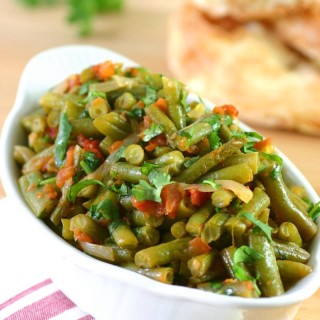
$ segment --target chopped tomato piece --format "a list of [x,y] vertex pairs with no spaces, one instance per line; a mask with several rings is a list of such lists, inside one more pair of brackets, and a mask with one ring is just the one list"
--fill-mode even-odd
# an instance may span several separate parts
[[207,202],[210,198],[212,193],[210,192],[202,192],[200,191],[196,188],[191,188],[187,190],[187,194],[189,194],[190,198],[191,204],[197,206],[201,206]]
[[52,140],[54,140],[56,137],[58,133],[58,127],[47,127],[46,130],[46,135]]
[[164,134],[161,134],[157,136],[150,140],[148,144],[145,148],[148,152],[151,152],[155,150],[157,146],[167,146],[167,140]]
[[64,185],[66,181],[70,178],[74,176],[76,171],[74,165],[74,151],[75,147],[74,146],[70,146],[68,150],[66,156],[66,160],[64,166],[58,171],[56,179],[56,185],[61,189]]
[[104,62],[96,65],[92,67],[95,73],[97,78],[100,80],[105,80],[109,78],[115,74],[115,68],[114,64],[110,61],[106,61]]
[[115,152],[116,151],[122,146],[123,142],[122,140],[118,140],[114,142],[108,149],[108,150],[110,154]]
[[78,143],[85,151],[92,152],[94,153],[96,157],[102,160],[104,160],[104,157],[99,148],[99,144],[100,144],[99,140],[90,139],[86,138],[83,134],[79,134],[77,138],[77,141]]
[[83,232],[76,228],[73,231],[74,236],[75,240],[77,240],[90,243],[95,243],[95,242],[90,235],[87,234]]
[[175,218],[178,209],[181,201],[183,197],[183,191],[181,187],[179,187],[179,184],[175,183],[171,184],[168,184],[163,187],[161,191],[161,198],[165,208],[165,214],[170,218]]
[[270,138],[266,138],[265,140],[259,141],[254,144],[254,148],[259,151],[269,153],[273,153],[273,148],[272,139]]
[[43,191],[44,193],[47,198],[52,200],[53,199],[57,198],[58,194],[53,184],[46,184],[45,186],[44,184]]
[[133,206],[140,211],[147,215],[160,216],[164,214],[165,213],[165,209],[163,205],[163,204],[154,201],[148,200],[139,201],[134,197],[133,196],[131,201]]
[[75,87],[76,86],[80,85],[81,83],[80,79],[80,75],[78,74],[73,74],[75,75],[71,75],[67,80],[67,87],[68,85],[67,91],[69,91]]
[[163,98],[158,98],[156,102],[155,103],[158,108],[163,112],[166,114],[168,113],[168,105],[167,101]]
[[225,114],[229,115],[233,118],[237,117],[238,115],[238,110],[232,105],[223,105],[221,106],[217,106],[213,109],[213,113],[221,115],[225,115]]
[[201,238],[199,236],[189,241],[189,253],[191,256],[195,256],[207,253],[211,250],[211,248],[207,243],[203,242]]

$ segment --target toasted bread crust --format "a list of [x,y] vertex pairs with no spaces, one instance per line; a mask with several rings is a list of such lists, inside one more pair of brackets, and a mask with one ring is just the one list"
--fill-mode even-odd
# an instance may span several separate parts
[[241,21],[268,19],[276,19],[306,10],[313,10],[316,8],[320,7],[320,0],[191,0],[195,5],[213,18],[231,17]]
[[320,12],[307,12],[299,14],[288,17],[285,19],[281,19],[275,22],[275,31],[280,38],[287,44],[300,52],[304,55],[313,60],[320,65]]
[[169,67],[175,77],[189,85],[191,89],[217,104],[228,103],[234,104],[240,110],[240,119],[252,124],[287,129],[293,129],[315,135],[320,135],[320,69],[289,49],[275,36],[273,32],[260,23],[235,24],[230,28],[226,28],[223,23],[208,20],[198,8],[192,5],[185,5],[174,14],[169,27],[168,60]]

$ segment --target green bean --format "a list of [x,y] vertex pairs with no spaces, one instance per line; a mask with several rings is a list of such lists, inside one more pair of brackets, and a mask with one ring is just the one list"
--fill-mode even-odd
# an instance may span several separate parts
[[138,166],[142,164],[145,158],[145,154],[143,149],[140,145],[134,144],[130,145],[125,149],[125,158],[128,163]]
[[110,174],[113,178],[133,183],[139,183],[139,181],[143,180],[148,181],[148,177],[145,175],[141,173],[141,167],[136,166],[126,163],[116,163],[111,167]]
[[186,223],[183,221],[178,221],[173,224],[172,223],[171,230],[170,228],[172,234],[176,239],[180,239],[187,235],[186,227]]
[[234,237],[235,236],[242,236],[245,232],[247,229],[247,224],[242,220],[245,220],[241,218],[236,216],[232,216],[225,222],[224,226],[225,230],[227,230],[229,234],[230,234]]
[[110,107],[106,100],[102,98],[96,98],[96,99],[90,102],[87,107],[89,112],[90,117],[93,119],[95,119],[103,115],[108,113],[110,111]]
[[169,267],[155,268],[149,268],[147,269],[143,268],[139,268],[133,263],[130,263],[121,265],[123,267],[127,269],[138,273],[154,280],[164,283],[168,284],[172,284],[173,283],[174,275],[173,268]]
[[128,213],[132,212],[134,209],[134,207],[131,200],[131,195],[126,195],[128,196],[121,196],[119,199],[120,204],[123,206]]
[[152,154],[153,154],[153,157],[156,158],[161,157],[161,156],[166,154],[172,151],[174,151],[174,149],[168,146],[157,146],[155,150],[154,150]]
[[245,163],[250,167],[254,175],[258,173],[258,171],[260,164],[260,160],[259,153],[257,152],[249,152],[251,153],[242,154],[244,153],[232,155],[230,157],[226,158],[224,162],[223,161],[223,166],[230,166]]
[[199,178],[199,182],[201,182],[205,180],[233,180],[243,184],[253,181],[253,173],[251,169],[248,164],[244,163],[240,163],[223,168],[213,171],[211,171]]
[[215,284],[217,283],[213,283],[207,282],[198,284],[197,288],[202,290],[209,291],[220,294],[223,294],[231,296],[237,296],[247,298],[258,298],[257,293],[253,284],[252,281],[227,281],[229,282],[224,282],[220,285]]
[[204,138],[208,136],[213,130],[212,125],[206,122],[200,122],[192,124],[190,127],[187,127],[183,130],[178,131],[178,135],[176,138],[176,142],[178,149],[182,151],[186,151],[189,147],[198,143]]
[[309,266],[303,263],[286,260],[278,260],[277,263],[282,281],[289,283],[295,282],[301,279],[306,276],[312,272],[312,268]]
[[44,218],[48,217],[56,205],[58,200],[54,199],[50,199],[46,194],[43,186],[38,186],[38,182],[42,181],[42,176],[40,172],[34,171],[36,172],[31,172],[24,175],[20,177],[18,182],[21,191],[24,198],[35,214],[39,218]]
[[109,147],[114,143],[114,139],[113,141],[110,137],[104,137],[101,141],[99,145],[99,149],[103,152],[103,154],[107,156],[108,154],[109,156]]
[[128,224],[122,220],[118,219],[120,220],[115,220],[109,223],[108,228],[111,235],[114,240],[119,247],[126,249],[134,249],[137,247],[138,243],[138,239],[130,228]]
[[317,226],[312,220],[309,216],[307,216],[293,204],[289,196],[281,175],[275,178],[270,175],[266,173],[261,173],[260,177],[266,189],[266,191],[271,201],[271,206],[272,210],[276,211],[278,219],[283,222],[292,222],[297,228],[303,240],[307,241],[314,237],[317,232]]
[[275,255],[273,249],[265,236],[257,234],[250,234],[249,237],[249,246],[254,250],[262,254],[263,258],[254,261],[254,266],[258,281],[259,286],[263,295],[267,297],[276,296],[281,295],[284,291],[283,284],[282,284],[277,264]]
[[[248,212],[253,213],[254,217],[257,219],[261,212],[268,208],[270,204],[270,200],[268,196],[263,190],[258,187],[256,187],[253,192],[253,196],[251,200],[247,203],[244,203],[241,208],[237,215],[237,217],[241,217],[242,214]],[[252,224],[253,223],[244,218],[243,220],[247,225],[249,228]]]
[[130,78],[118,75],[113,75],[111,79],[104,82],[100,82],[94,83],[89,86],[89,91],[93,91],[104,92],[109,93],[109,92],[124,88],[130,89],[139,85],[140,81],[136,78]]
[[70,123],[72,127],[71,138],[76,138],[79,134],[83,134],[86,137],[90,137],[95,139],[99,139],[103,136],[102,135],[100,131],[96,129],[91,118],[85,118],[81,119],[72,119],[71,118]]
[[200,255],[193,257],[189,260],[188,261],[188,267],[191,273],[192,277],[198,278],[203,276],[207,273],[209,269],[213,264],[217,256],[217,252],[215,251],[210,251],[210,252]]
[[232,191],[220,188],[219,189],[212,193],[211,198],[212,203],[214,207],[219,208],[224,208],[230,205],[231,201],[235,198],[235,194]]
[[128,134],[131,130],[130,126],[128,126],[128,122],[127,121],[124,117],[119,114],[115,112],[109,112],[109,113],[102,115],[98,118],[94,119],[93,124],[96,129],[106,136],[108,136],[112,139],[116,141],[117,140],[123,140]]
[[297,245],[298,244],[287,242],[286,242],[279,240],[274,240],[272,246],[273,244],[274,251],[277,259],[286,260],[290,260],[298,262],[305,263],[309,260],[310,256],[310,253]]
[[153,246],[158,244],[160,239],[160,234],[159,230],[149,225],[144,225],[146,226],[143,226],[133,229],[133,231],[136,236],[138,240],[138,243],[144,246]]
[[[133,210],[130,215],[129,218],[130,224],[134,227],[141,227],[146,225],[147,221],[144,213],[138,210]],[[120,202],[121,204],[121,199]],[[131,197],[130,198],[131,200]]]
[[78,230],[83,233],[88,235],[93,239],[98,242],[101,241],[107,237],[108,233],[108,231],[97,223],[92,218],[87,215],[83,214],[79,214],[71,218],[70,223],[70,229],[73,231]]
[[[225,267],[230,277],[234,279],[236,278],[235,275],[233,265],[233,261],[234,253],[236,249],[234,246],[231,246],[227,247],[222,250],[221,249],[220,255],[224,264]],[[243,267],[243,263],[241,266]]]
[[226,213],[216,213],[205,223],[203,229],[201,233],[201,239],[206,243],[210,243],[210,242],[218,240],[223,233],[224,231],[224,226],[228,219],[229,219],[230,215]]
[[175,260],[180,259],[185,256],[189,245],[190,238],[184,238],[182,239],[178,239],[168,242],[159,244],[155,246],[147,248],[137,252],[135,256],[135,262],[138,267],[143,268],[153,268],[153,267],[165,265]]
[[182,181],[186,183],[191,183],[201,176],[208,172],[210,170],[223,161],[228,157],[233,154],[241,148],[244,142],[240,140],[233,139],[216,149],[203,156],[196,161],[187,168],[180,174],[174,179],[177,181]]
[[126,110],[130,111],[132,108],[137,102],[136,98],[129,92],[125,92],[119,96],[115,101],[114,103],[114,107],[115,109]]
[[184,156],[183,155],[180,151],[175,150],[164,154],[158,157],[148,161],[149,162],[155,164],[161,164],[165,165],[179,163],[177,164],[182,164],[185,160]]
[[14,151],[13,155],[14,159],[19,165],[23,165],[31,159],[35,154],[31,149],[25,146],[17,145],[14,146]]
[[41,108],[37,108],[36,110],[29,114],[22,117],[21,122],[21,124],[25,130],[29,133],[33,131],[38,132],[45,132],[46,122],[45,112]]
[[181,86],[179,82],[177,81],[163,76],[162,79],[163,88],[165,97],[168,101],[168,112],[170,117],[174,124],[177,129],[181,129],[185,127],[186,125],[186,114],[184,109],[180,102],[181,98]]
[[203,206],[195,213],[189,218],[186,225],[186,229],[190,235],[195,236],[200,236],[204,224],[210,217],[212,215],[213,207],[211,203],[208,203]]
[[162,124],[164,133],[169,141],[173,140],[172,139],[172,135],[176,133],[177,129],[175,125],[166,115],[166,114],[159,109],[156,104],[150,104],[145,110],[146,113],[155,124]]
[[74,240],[73,233],[70,229],[70,225],[71,225],[70,219],[63,218],[62,220],[61,218],[62,228],[62,236],[65,240],[70,241]]
[[297,245],[301,247],[303,243],[301,237],[297,228],[293,223],[289,222],[283,222],[279,227],[278,232],[277,234],[279,239],[284,241],[296,243]]

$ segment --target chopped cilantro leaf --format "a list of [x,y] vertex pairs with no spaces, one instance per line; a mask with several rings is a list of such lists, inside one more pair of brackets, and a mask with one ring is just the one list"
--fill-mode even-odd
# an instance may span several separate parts
[[151,123],[150,127],[145,130],[144,133],[143,141],[147,142],[151,140],[153,138],[159,135],[163,132],[163,126],[161,124],[157,124]]
[[146,89],[146,93],[144,98],[142,98],[143,103],[147,106],[153,103],[157,100],[157,91],[153,88],[151,86],[147,86]]
[[270,242],[273,242],[272,238],[272,234],[273,228],[259,220],[255,218],[253,213],[251,212],[243,212],[245,213],[241,213],[240,216],[245,218],[251,222],[260,230],[264,233]]
[[100,159],[96,157],[94,152],[92,152],[86,151],[84,154],[84,161],[90,170],[92,172],[99,167],[100,163]]
[[126,196],[129,195],[130,191],[129,187],[124,183],[120,184],[122,185],[114,184],[112,185],[107,187],[109,190],[114,192],[122,196]]
[[110,199],[105,199],[102,201],[98,203],[100,204],[96,205],[91,205],[89,211],[89,216],[94,219],[96,220],[107,219],[108,221],[112,221],[118,219],[120,216],[119,212],[119,208],[114,205]]
[[283,165],[283,161],[281,157],[275,154],[271,154],[263,153],[261,154],[267,159],[275,162],[275,168],[272,170],[271,175],[274,179],[277,179],[281,173]]
[[148,177],[150,182],[150,184],[147,182],[143,180],[138,183],[140,184],[135,185],[132,189],[132,193],[138,201],[150,200],[155,201],[161,203],[162,200],[160,195],[163,187],[164,186],[170,183],[170,179],[171,179],[170,175],[164,172],[160,172],[155,170],[153,170],[149,173]]
[[146,175],[150,175],[149,174],[152,170],[165,166],[162,164],[155,164],[148,162],[145,161],[142,166],[141,169],[141,173]]
[[209,142],[210,146],[211,149],[214,150],[218,148],[220,145],[221,147],[221,140],[217,132],[213,131],[215,132],[211,132],[211,133],[208,137]]

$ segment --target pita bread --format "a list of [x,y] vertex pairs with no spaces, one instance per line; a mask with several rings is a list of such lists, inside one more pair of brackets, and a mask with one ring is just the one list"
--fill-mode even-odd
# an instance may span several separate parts
[[320,135],[320,69],[283,44],[270,29],[258,22],[253,22],[242,24],[226,20],[212,21],[197,8],[193,5],[187,4],[174,13],[170,22],[168,48],[168,64],[171,71],[176,78],[185,83],[194,91],[218,104],[232,103],[240,110],[240,119],[250,124],[289,129],[293,129],[309,134]]
[[204,12],[213,18],[217,18],[230,17],[241,21],[250,20],[273,19],[277,19],[291,14],[300,12],[303,10],[309,9],[320,4],[320,0],[192,0],[193,3]]
[[275,22],[275,31],[277,34],[284,42],[320,65],[320,11],[318,12],[307,12],[297,15],[290,16],[285,19],[281,19]]

